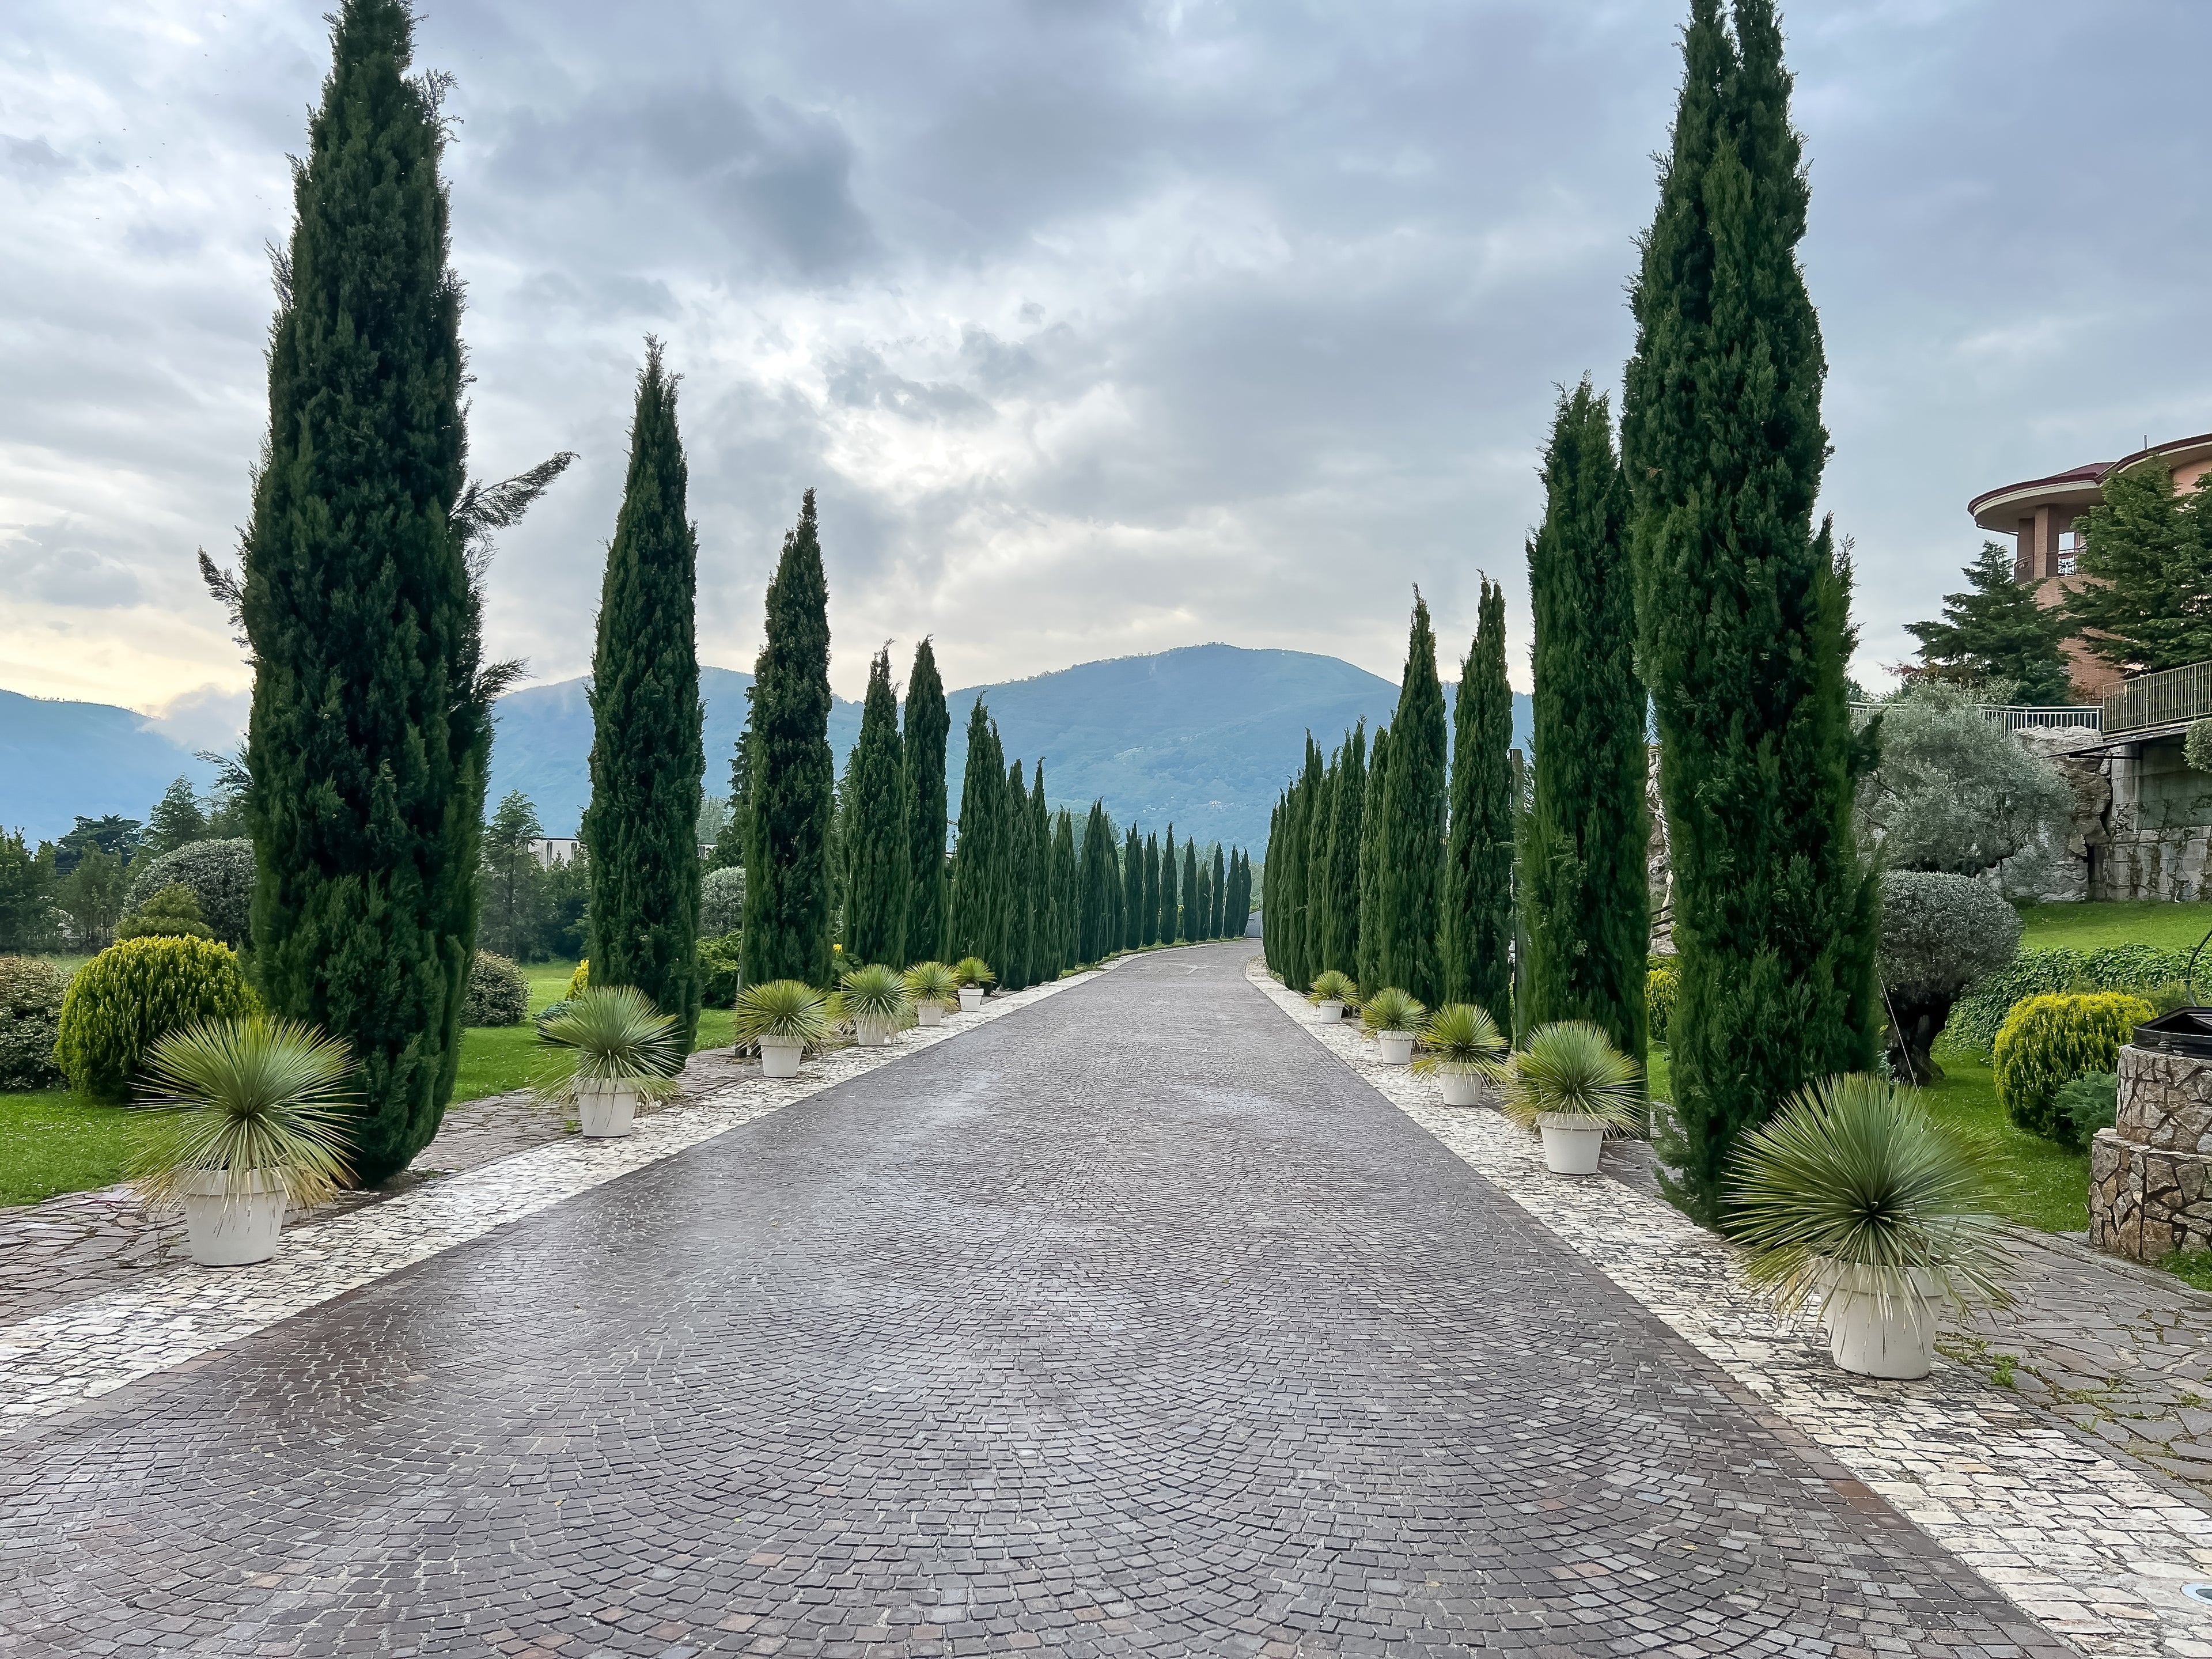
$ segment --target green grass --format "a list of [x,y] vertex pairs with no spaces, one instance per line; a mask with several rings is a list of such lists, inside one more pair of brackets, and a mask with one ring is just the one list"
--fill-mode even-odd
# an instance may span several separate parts
[[2133,901],[2067,903],[2031,903],[2019,906],[2023,921],[2022,949],[2063,947],[2086,951],[2132,944],[2183,950],[2193,949],[2212,927],[2212,903]]
[[31,1204],[58,1194],[110,1186],[124,1179],[125,1169],[148,1124],[147,1118],[127,1109],[86,1104],[65,1089],[0,1095],[0,1206]]

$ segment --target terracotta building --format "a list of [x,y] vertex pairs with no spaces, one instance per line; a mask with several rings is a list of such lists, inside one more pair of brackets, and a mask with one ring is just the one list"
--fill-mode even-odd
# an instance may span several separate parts
[[[1967,505],[1976,524],[1986,532],[2014,538],[2015,579],[2033,585],[2039,603],[2047,607],[2057,605],[2065,589],[2078,583],[2074,563],[2081,544],[2076,520],[2088,507],[2103,503],[2103,483],[2116,472],[2157,455],[2172,467],[2177,490],[2187,490],[2212,467],[2212,433],[2164,442],[2112,461],[2085,464],[2051,476],[2007,485],[1977,496]],[[2064,642],[2077,694],[2085,701],[2096,701],[2120,680],[2118,670],[2084,652],[2075,640]]]

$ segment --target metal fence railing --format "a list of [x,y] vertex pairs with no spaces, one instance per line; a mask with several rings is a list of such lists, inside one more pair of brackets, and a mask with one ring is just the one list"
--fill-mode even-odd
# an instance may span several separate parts
[[2103,700],[2101,730],[2106,735],[2179,723],[2212,715],[2212,663],[2200,663],[2138,676],[2115,687]]
[[[2093,732],[2108,730],[2106,706],[2020,706],[1978,705],[1982,713],[1992,720],[2000,722],[2008,732],[2028,729],[2079,729]],[[1878,711],[1878,704],[1856,702],[1851,706],[1855,720],[1863,720]]]

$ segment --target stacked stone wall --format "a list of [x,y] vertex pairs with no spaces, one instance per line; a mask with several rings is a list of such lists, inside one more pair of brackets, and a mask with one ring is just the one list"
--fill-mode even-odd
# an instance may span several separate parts
[[2116,1126],[2097,1133],[2091,1148],[2089,1224],[2090,1240],[2097,1248],[2142,1261],[2157,1261],[2178,1252],[2212,1249],[2212,1060],[2154,1052],[2130,1044],[2120,1050]]

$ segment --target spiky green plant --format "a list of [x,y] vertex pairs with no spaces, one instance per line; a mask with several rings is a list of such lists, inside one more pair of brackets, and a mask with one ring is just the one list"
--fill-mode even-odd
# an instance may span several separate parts
[[1527,1048],[1514,1057],[1502,1087],[1505,1115],[1524,1128],[1535,1128],[1544,1115],[1584,1117],[1622,1135],[1643,1133],[1644,1094],[1642,1072],[1632,1059],[1617,1050],[1605,1030],[1589,1021],[1559,1021],[1537,1028],[1529,1036]]
[[1428,1013],[1425,1006],[1407,992],[1395,986],[1385,986],[1367,1000],[1361,1008],[1361,1020],[1364,1033],[1371,1036],[1385,1034],[1419,1034]]
[[962,958],[952,969],[959,988],[987,988],[995,981],[996,975],[981,957],[971,955]]
[[939,962],[929,961],[915,964],[903,975],[907,989],[913,1002],[918,1006],[932,1002],[947,1010],[957,1007],[957,993],[960,982],[953,969]]
[[262,1170],[277,1176],[292,1204],[303,1206],[326,1200],[351,1180],[348,1155],[357,1101],[347,1086],[353,1063],[347,1044],[297,1021],[252,1018],[201,1021],[162,1036],[150,1050],[139,1093],[143,1103],[165,1111],[166,1121],[146,1142],[131,1167],[141,1194],[150,1203],[164,1203],[179,1197],[187,1176],[202,1171],[228,1171],[235,1180]]
[[1494,1084],[1502,1084],[1510,1067],[1507,1060],[1510,1046],[1490,1015],[1482,1007],[1468,1003],[1453,1003],[1437,1010],[1421,1030],[1412,1069],[1421,1074],[1446,1073],[1478,1075]]
[[1325,970],[1315,977],[1306,1000],[1316,1006],[1323,1001],[1335,1000],[1355,1007],[1358,1004],[1357,987],[1348,975],[1339,970],[1332,969]]
[[1772,1121],[1746,1136],[1731,1163],[1729,1231],[1748,1249],[1745,1274],[1786,1314],[1817,1293],[1823,1307],[1844,1286],[1832,1263],[1861,1269],[1859,1286],[1883,1304],[1917,1303],[1923,1287],[1958,1307],[2003,1305],[2011,1297],[2002,1279],[2012,1264],[1997,1217],[1988,1207],[1983,1154],[1943,1131],[1912,1091],[1872,1075],[1850,1074],[1818,1080],[1798,1091]]
[[847,1017],[858,1024],[870,1024],[896,1029],[912,1013],[914,1000],[901,974],[886,964],[871,963],[852,969],[842,975],[840,989]]
[[798,1041],[811,1046],[822,1044],[831,1032],[830,1012],[825,994],[796,980],[782,979],[747,987],[739,994],[734,1006],[733,1030],[737,1043],[741,1046],[771,1038]]
[[665,1098],[678,1088],[675,1075],[684,1063],[678,1017],[661,1014],[645,993],[632,986],[588,987],[571,1000],[561,1015],[539,1024],[539,1040],[551,1053],[534,1088],[541,1098],[557,1103],[573,1103],[580,1089],[611,1085],[627,1085],[642,1099]]

